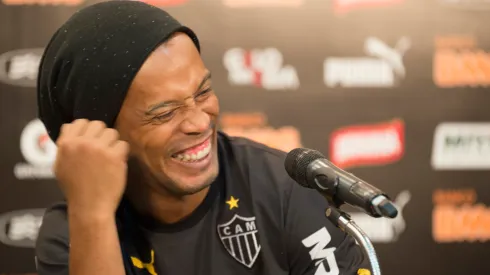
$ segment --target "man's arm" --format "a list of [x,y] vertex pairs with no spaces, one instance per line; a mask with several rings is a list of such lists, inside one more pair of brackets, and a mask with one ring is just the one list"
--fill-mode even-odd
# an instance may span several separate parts
[[[125,273],[118,237],[115,214],[126,187],[129,146],[127,142],[119,139],[119,134],[115,129],[107,128],[103,121],[90,121],[86,119],[77,119],[71,123],[63,124],[60,135],[56,141],[57,149],[56,161],[53,166],[53,170],[68,205],[67,212],[68,228],[70,239],[68,267],[70,275],[92,275],[96,274],[113,275],[124,275]],[[46,230],[41,237],[39,251],[38,263],[41,267],[44,259],[48,264],[52,258],[43,254],[43,250],[49,251],[53,249],[58,253],[68,253],[68,250],[60,252],[53,248],[50,240],[54,236],[50,230],[54,231],[55,223],[49,225],[49,215],[45,220],[47,221]],[[56,273],[66,268],[66,262],[56,262]],[[48,271],[39,275],[52,275]]]
[[289,266],[290,266],[291,275],[346,275],[369,274],[369,265],[362,253],[361,249],[356,243],[354,239],[336,227],[326,218],[325,214],[328,204],[324,198],[314,190],[301,187],[297,184],[292,182],[291,192],[287,200],[285,226]]
[[65,205],[57,206],[47,211],[44,217],[36,245],[36,253],[37,271],[39,275],[91,275],[96,274],[119,275],[125,274],[116,225],[114,217],[108,217],[84,214],[84,212],[73,210],[68,212]]

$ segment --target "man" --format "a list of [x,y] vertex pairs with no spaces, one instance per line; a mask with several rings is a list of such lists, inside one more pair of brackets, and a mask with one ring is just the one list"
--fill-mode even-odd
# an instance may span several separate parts
[[45,214],[36,247],[36,262],[39,275],[201,274],[283,274],[304,275],[366,274],[362,253],[354,240],[329,222],[323,215],[328,203],[315,191],[303,188],[289,178],[283,167],[284,153],[242,138],[232,138],[216,130],[220,106],[212,87],[211,75],[200,57],[198,40],[194,33],[162,10],[137,1],[109,1],[90,6],[73,15],[55,34],[47,46],[41,63],[38,84],[39,115],[59,149],[53,170],[67,201],[50,208]]

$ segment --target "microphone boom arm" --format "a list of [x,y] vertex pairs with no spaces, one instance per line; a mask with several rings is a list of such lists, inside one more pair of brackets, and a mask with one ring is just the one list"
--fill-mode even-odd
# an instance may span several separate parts
[[336,226],[346,233],[354,238],[360,246],[364,254],[368,259],[371,267],[372,275],[381,275],[380,265],[373,245],[371,241],[365,232],[352,220],[348,214],[337,208],[333,207],[329,207],[326,211],[326,215],[329,220]]

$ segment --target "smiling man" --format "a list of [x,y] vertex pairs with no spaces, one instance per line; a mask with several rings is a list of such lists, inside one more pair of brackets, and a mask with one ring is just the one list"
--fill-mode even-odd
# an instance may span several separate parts
[[89,275],[238,274],[313,275],[366,274],[364,258],[354,240],[325,219],[326,201],[313,190],[302,188],[290,179],[282,166],[286,154],[243,138],[231,138],[216,129],[220,106],[213,89],[210,72],[201,59],[199,42],[193,31],[182,25],[161,9],[136,1],[109,1],[90,6],[73,15],[52,37],[43,55],[38,82],[38,101],[40,117],[59,149],[54,167],[57,180],[66,200],[46,210],[36,246],[36,262],[39,275]]

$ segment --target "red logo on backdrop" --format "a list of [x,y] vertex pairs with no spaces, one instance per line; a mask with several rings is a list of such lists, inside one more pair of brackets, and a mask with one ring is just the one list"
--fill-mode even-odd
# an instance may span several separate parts
[[176,6],[184,4],[188,2],[188,0],[141,0],[141,2],[147,3],[156,6],[162,6],[167,7],[172,6]]
[[300,86],[298,75],[295,67],[285,64],[283,55],[278,49],[274,48],[256,49],[248,50],[240,48],[233,48],[226,51],[223,58],[224,65],[228,72],[228,80],[232,85],[241,86],[251,86],[260,87],[269,90],[277,90],[296,89]]
[[404,155],[404,124],[402,120],[396,119],[389,122],[384,123],[361,125],[356,125],[344,127],[333,132],[331,136],[330,145],[330,159],[336,165],[342,168],[346,168],[355,166],[376,165],[384,165],[398,161]]
[[402,3],[404,0],[334,0],[333,3],[333,8],[335,13],[339,14],[343,14],[357,8],[376,7],[381,6],[385,6],[389,5]]

